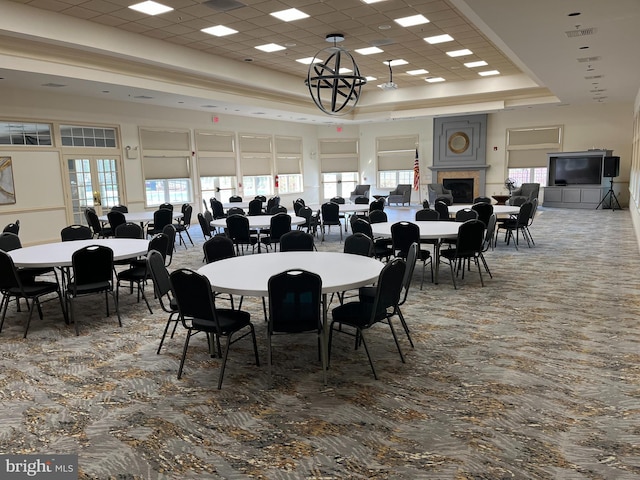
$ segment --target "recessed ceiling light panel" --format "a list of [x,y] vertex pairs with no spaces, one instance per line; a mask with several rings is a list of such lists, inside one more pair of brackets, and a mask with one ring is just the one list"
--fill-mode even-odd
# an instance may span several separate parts
[[497,70],[490,70],[488,71],[482,71],[477,73],[481,76],[491,76],[498,75],[501,73]]
[[469,55],[473,54],[472,50],[466,49],[462,49],[460,50],[446,52],[447,55],[451,57],[457,57]]
[[425,41],[430,44],[436,44],[448,42],[454,40],[454,38],[447,34],[442,34],[444,35],[440,35],[429,37],[424,38]]
[[262,45],[254,47],[257,49],[268,53],[279,51],[287,49],[286,48],[277,44],[271,43]]
[[209,27],[201,30],[202,32],[219,37],[221,37],[233,34],[238,33],[238,31],[222,25],[218,25],[213,27]]
[[308,65],[312,63],[317,63],[321,62],[321,60],[315,57],[305,57],[307,58],[296,59],[296,62],[302,63],[303,64]]
[[374,47],[368,47],[360,49],[355,49],[354,51],[362,55],[369,55],[379,53],[381,53],[385,52],[381,49],[377,47],[373,46]]
[[429,23],[429,20],[421,14],[416,15],[395,19],[394,20],[395,22],[404,27],[408,27],[418,25]]
[[425,81],[429,83],[433,83],[444,82],[445,80],[444,78],[440,77],[430,77],[425,79]]
[[283,21],[288,22],[306,18],[310,17],[309,15],[295,8],[288,9],[269,14]]
[[472,62],[464,63],[464,66],[468,68],[474,68],[483,66],[487,66],[489,64],[485,61],[476,61]]
[[411,70],[406,72],[407,74],[412,75],[420,75],[429,73],[428,70],[424,69],[418,69],[416,70]]
[[403,59],[394,59],[396,60],[386,61],[382,62],[386,65],[395,66],[405,65],[410,63]]
[[129,8],[148,15],[156,15],[168,12],[174,10],[172,7],[166,6],[156,2],[149,0],[133,5],[131,5],[127,8]]

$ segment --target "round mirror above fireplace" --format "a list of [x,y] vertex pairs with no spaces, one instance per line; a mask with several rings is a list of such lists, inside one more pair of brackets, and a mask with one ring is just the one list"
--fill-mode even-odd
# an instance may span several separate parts
[[448,147],[451,152],[458,154],[464,153],[469,147],[470,142],[469,138],[466,133],[459,131],[450,135],[448,139]]

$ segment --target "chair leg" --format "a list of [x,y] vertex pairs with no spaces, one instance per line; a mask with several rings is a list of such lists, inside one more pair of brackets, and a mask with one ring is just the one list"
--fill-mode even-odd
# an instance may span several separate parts
[[375,379],[378,380],[377,374],[371,357],[364,337],[362,330],[358,328],[357,331],[358,331],[360,335],[360,339],[364,347],[366,353]]
[[410,344],[412,348],[415,348],[410,333],[410,331],[402,313],[399,307],[396,307],[397,312],[404,330],[406,334]]
[[387,317],[387,322],[389,326],[391,331],[397,348],[401,359],[402,363],[406,363],[405,360],[403,353],[393,326],[390,317]]
[[220,371],[217,389],[220,390],[222,385],[224,373],[225,371],[228,354],[231,342],[231,338],[231,334],[227,336],[227,340],[224,352],[222,364],[220,370]]
[[168,319],[162,336],[161,339],[158,350],[157,349],[157,354],[160,354],[160,352],[167,334],[168,332],[169,327],[172,321],[175,323],[173,331],[171,335],[171,338],[173,338],[173,333],[174,333],[177,326],[177,323],[178,319],[174,320],[173,321],[172,316],[173,314],[171,314]]
[[191,329],[188,329],[183,350],[183,352],[178,372],[177,378],[180,379],[182,375],[183,368],[185,361],[188,347],[191,336],[193,335]]
[[[27,338],[27,334],[30,324],[34,309],[34,305],[33,304],[30,310],[29,315],[25,329],[24,333],[23,338]],[[38,309],[41,313],[41,308],[40,303],[37,297],[36,296],[33,300],[33,301],[37,306]]]
[[491,279],[492,277],[492,275],[489,268],[485,258],[482,252],[481,252],[479,256],[483,263],[484,267],[486,271],[490,276]]

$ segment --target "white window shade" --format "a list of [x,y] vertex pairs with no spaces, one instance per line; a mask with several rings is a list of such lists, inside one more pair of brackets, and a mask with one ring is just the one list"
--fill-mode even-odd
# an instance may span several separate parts
[[141,142],[143,150],[165,150],[169,151],[174,150],[185,151],[191,151],[189,135],[189,132],[185,131],[147,130],[141,129],[140,134]]
[[415,159],[415,150],[410,150],[412,151],[402,152],[378,153],[378,171],[403,170],[412,170]]
[[222,152],[231,153],[235,152],[235,134],[231,132],[220,133],[214,132],[208,132],[198,131],[195,136],[196,144],[198,151]]
[[204,156],[200,155],[198,159],[199,171],[200,176],[236,176],[236,161],[235,156],[208,154],[204,154]]
[[243,155],[241,159],[241,168],[243,176],[249,176],[270,175],[271,173],[270,156],[255,156]]
[[321,159],[321,173],[346,172],[357,172],[359,167],[358,164],[358,156],[331,155],[324,155]]
[[248,134],[244,134],[239,136],[239,145],[241,153],[271,153],[272,151],[271,144],[272,146],[271,136],[252,135]]
[[302,154],[302,139],[298,137],[285,137],[275,136],[275,150],[278,155],[287,154]]
[[158,179],[181,178],[189,178],[189,157],[175,157],[165,156],[161,157],[145,156],[143,159],[143,166],[145,179]]
[[279,156],[276,158],[277,174],[301,174],[301,156]]
[[543,167],[547,167],[548,158],[547,153],[551,151],[559,151],[556,149],[529,149],[525,150],[509,150],[508,155],[508,168],[522,168]]

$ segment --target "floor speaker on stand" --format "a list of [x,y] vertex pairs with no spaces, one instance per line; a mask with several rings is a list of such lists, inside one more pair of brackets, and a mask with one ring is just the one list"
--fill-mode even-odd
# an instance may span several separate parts
[[611,178],[619,176],[620,156],[609,156],[604,158],[603,173],[603,177],[607,178]]

